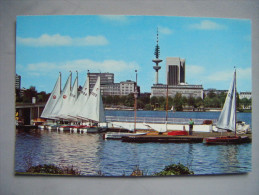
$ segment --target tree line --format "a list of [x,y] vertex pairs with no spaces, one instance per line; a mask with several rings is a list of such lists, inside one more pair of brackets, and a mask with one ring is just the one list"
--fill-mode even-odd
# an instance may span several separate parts
[[[210,91],[203,99],[199,97],[197,98],[191,96],[189,97],[182,96],[179,92],[173,97],[168,97],[168,105],[166,97],[161,96],[159,97],[154,96],[150,98],[149,96],[145,95],[146,96],[141,96],[137,98],[137,108],[145,110],[163,110],[170,109],[173,107],[175,111],[181,111],[185,108],[192,108],[196,109],[209,108],[222,108],[224,104],[226,96],[226,93],[223,92],[219,94],[217,94],[212,91]],[[38,92],[34,86],[32,86],[28,89],[23,91],[23,94],[20,93],[20,90],[16,89],[16,102],[27,103],[32,103],[32,97],[36,97],[37,102],[41,103],[47,102],[48,98],[49,98],[50,94],[43,91]],[[111,96],[103,96],[103,102],[106,107],[119,106],[134,107],[135,98],[134,100],[134,94],[130,94],[126,96],[117,96],[119,95]],[[253,100],[245,98],[241,99],[240,100],[239,95],[237,92],[237,106],[240,111],[245,107],[246,108],[251,107],[252,101]]]
[[[187,97],[183,96],[178,92],[174,97],[168,97],[168,104],[166,97],[161,96],[159,97],[154,96],[150,98],[151,97],[145,96],[141,96],[137,98],[137,108],[145,110],[163,110],[170,109],[173,107],[175,111],[181,111],[185,108],[197,109],[210,108],[222,108],[224,104],[225,100],[227,94],[223,92],[219,94],[217,94],[211,91],[202,99],[201,97],[196,98],[191,96]],[[103,97],[103,101],[106,106],[121,106],[134,107],[134,95],[130,94],[127,96],[107,96]],[[237,94],[237,108],[241,111],[243,107],[247,107],[251,106],[251,99],[244,98],[239,100],[239,94]]]
[[50,93],[47,94],[45,91],[37,92],[35,86],[30,86],[30,88],[22,91],[18,89],[16,89],[16,102],[23,103],[31,103],[33,97],[36,97],[37,102],[42,103],[48,102],[47,101],[50,95]]

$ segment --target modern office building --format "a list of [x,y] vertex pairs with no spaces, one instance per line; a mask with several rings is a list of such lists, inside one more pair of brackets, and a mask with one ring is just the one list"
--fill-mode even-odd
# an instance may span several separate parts
[[185,59],[182,59],[178,57],[169,57],[167,58],[166,59],[166,84],[154,84],[151,88],[151,97],[156,96],[162,96],[166,97],[167,95],[167,83],[168,85],[168,96],[174,97],[179,92],[182,96],[186,97],[190,97],[191,96],[195,98],[202,98],[203,100],[203,86],[201,85],[191,85],[186,83],[185,80]]
[[21,76],[17,74],[16,73],[15,82],[15,89],[19,89],[20,91],[21,87]]
[[101,85],[101,92],[103,96],[116,95],[121,95],[120,84],[121,83],[115,83],[111,84]]
[[100,78],[101,86],[106,85],[110,85],[114,84],[114,74],[112,73],[88,73],[90,85],[90,90],[91,92],[97,80],[98,76],[100,76]]
[[[90,85],[90,90],[91,92],[97,80],[98,76],[100,76],[101,88],[101,92],[103,96],[116,95],[128,95],[135,92],[136,82],[134,81],[129,80],[120,82],[121,83],[114,83],[114,74],[112,73],[88,73],[89,77]],[[140,88],[139,86],[137,87],[138,93],[140,93]]]
[[129,80],[121,82],[120,83],[120,87],[121,95],[127,95],[131,93],[134,93],[135,92],[136,82]]
[[182,59],[178,57],[167,57],[166,60],[166,76],[168,84],[169,85],[178,85],[182,83],[185,83],[185,59]]

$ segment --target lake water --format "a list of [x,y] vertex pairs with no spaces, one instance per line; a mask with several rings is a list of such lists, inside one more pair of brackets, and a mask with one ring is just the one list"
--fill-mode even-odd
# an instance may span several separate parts
[[[20,131],[16,131],[15,171],[24,172],[27,165],[31,163],[34,165],[43,164],[72,165],[80,170],[82,175],[89,176],[94,176],[100,173],[106,176],[115,176],[130,175],[137,165],[147,176],[162,170],[167,165],[174,163],[181,163],[190,168],[196,174],[214,174],[237,173],[251,172],[251,148],[252,144],[212,146],[208,146],[202,143],[194,144],[184,143],[186,144],[164,143],[127,143],[116,140],[102,140],[102,134],[90,134],[64,133],[34,130],[28,132]],[[177,112],[170,113],[169,117],[173,116],[181,118],[191,118],[214,119],[218,117],[218,112]],[[138,117],[164,117],[165,112],[149,111],[138,111]],[[106,115],[113,116],[134,116],[134,112],[128,111],[106,111]],[[238,113],[237,118],[251,124],[251,113]]]

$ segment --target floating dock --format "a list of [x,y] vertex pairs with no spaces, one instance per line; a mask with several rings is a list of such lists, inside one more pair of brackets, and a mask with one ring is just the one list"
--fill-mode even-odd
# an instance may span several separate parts
[[203,137],[193,136],[175,136],[157,135],[146,135],[144,136],[132,136],[122,137],[122,141],[125,142],[146,143],[149,142],[168,143],[202,143],[203,141]]

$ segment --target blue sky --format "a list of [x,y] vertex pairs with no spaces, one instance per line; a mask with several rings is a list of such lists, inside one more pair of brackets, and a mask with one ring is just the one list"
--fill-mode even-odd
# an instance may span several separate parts
[[135,69],[138,69],[138,84],[141,88],[141,92],[151,92],[151,87],[155,81],[155,72],[153,68],[154,51],[156,43],[157,27],[159,32],[160,57],[163,61],[159,73],[159,83],[165,83],[166,77],[166,57],[178,57],[186,59],[186,82],[190,84],[202,84],[204,88],[228,89],[233,75],[234,66],[237,66],[237,91],[251,91],[251,21],[243,19],[234,19],[187,17],[159,16],[102,16],[87,15],[83,16],[18,16],[16,26],[16,73],[22,76],[22,87],[28,88],[34,85],[38,91],[51,92],[58,76],[58,72],[62,72],[62,83],[64,84],[71,70],[75,79],[76,69],[79,73],[79,84],[83,86],[87,72],[111,72],[115,74],[115,82],[130,80],[135,80]]

